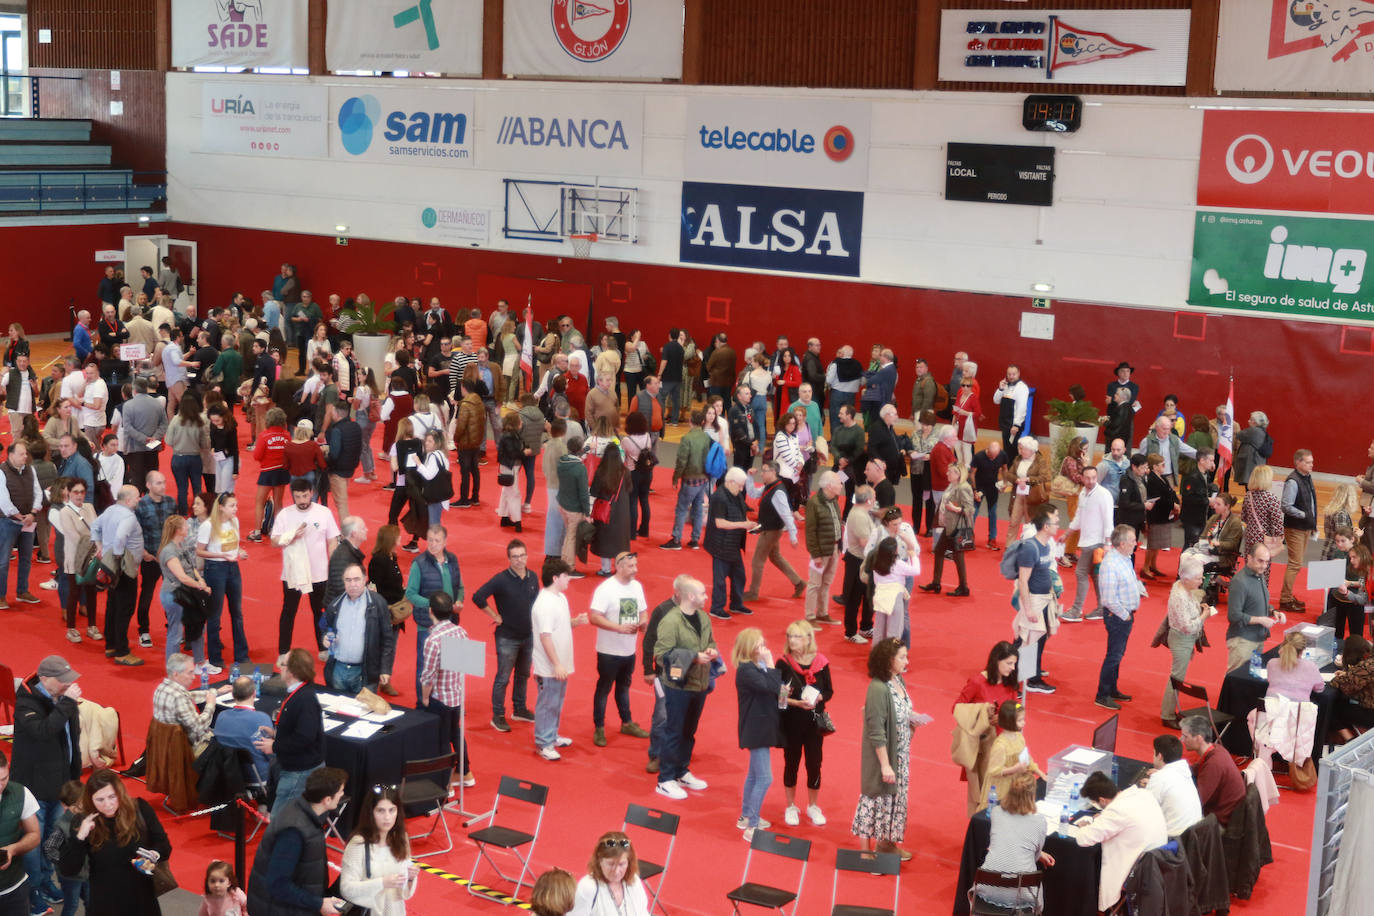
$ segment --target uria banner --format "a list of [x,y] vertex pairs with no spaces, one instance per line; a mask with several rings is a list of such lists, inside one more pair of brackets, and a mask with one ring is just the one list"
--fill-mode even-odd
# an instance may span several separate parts
[[940,80],[1000,83],[1052,82],[1176,86],[1185,84],[1190,21],[1189,10],[1040,10],[1010,9],[942,10],[938,76]]
[[174,67],[214,66],[258,68],[264,67],[303,68],[308,66],[307,33],[307,0],[172,0],[172,62]]
[[326,36],[326,59],[329,70],[417,71],[458,76],[481,76],[483,0],[329,0]]
[[257,80],[226,83],[202,83],[201,151],[283,158],[324,158],[327,154],[328,88],[271,80]]
[[681,79],[684,13],[682,0],[512,0],[504,5],[503,71],[508,75],[649,79]]
[[1214,82],[1218,90],[1349,92],[1367,93],[1374,84],[1374,4],[1368,0],[1291,2],[1287,0],[1221,0]]

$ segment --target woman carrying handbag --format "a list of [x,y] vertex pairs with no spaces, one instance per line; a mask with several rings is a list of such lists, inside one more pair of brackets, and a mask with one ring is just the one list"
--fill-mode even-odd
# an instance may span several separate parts
[[967,472],[961,464],[949,464],[947,471],[947,485],[943,494],[939,510],[940,535],[933,546],[934,562],[933,580],[921,587],[921,591],[940,595],[942,573],[947,551],[951,555],[959,578],[959,585],[948,594],[958,597],[970,596],[963,553],[972,543],[972,523],[975,507],[972,489],[967,482]]

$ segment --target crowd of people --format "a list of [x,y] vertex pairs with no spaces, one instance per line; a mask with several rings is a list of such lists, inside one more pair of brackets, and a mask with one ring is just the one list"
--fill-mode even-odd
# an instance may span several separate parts
[[[146,277],[138,292],[107,271],[99,322],[80,312],[70,354],[39,379],[21,326],[11,325],[3,377],[12,438],[0,470],[0,608],[15,548],[17,603],[39,603],[29,588],[34,563],[50,563],[69,643],[100,642],[111,664],[140,667],[154,645],[153,596],[165,614],[164,678],[153,697],[153,719],[181,728],[194,751],[211,739],[248,752],[261,779],[275,782],[271,822],[243,895],[230,868],[215,862],[206,875],[207,912],[294,912],[342,900],[396,914],[416,887],[395,787],[369,789],[336,893],[318,883],[322,817],[340,802],[347,775],[326,766],[315,679],[329,692],[405,695],[439,716],[443,744],[461,755],[461,782],[477,782],[460,728],[462,681],[440,663],[441,641],[468,635],[458,621],[468,599],[496,625],[491,728],[531,722],[534,752],[551,763],[575,740],[560,731],[574,672],[573,628],[596,629],[591,741],[607,745],[606,704],[614,696],[620,735],[642,741],[658,796],[679,801],[709,788],[691,769],[696,734],[713,685],[733,666],[743,776],[738,827],[746,841],[761,827],[774,747],[783,747],[784,824],[827,824],[819,788],[835,680],[815,634],[828,625],[868,651],[866,696],[841,698],[862,714],[861,775],[849,832],[868,847],[905,858],[911,732],[927,722],[904,685],[915,593],[961,599],[974,591],[965,560],[979,514],[988,515],[984,547],[1005,551],[1013,642],[999,643],[955,703],[958,727],[992,752],[968,772],[971,814],[1000,797],[989,861],[1031,869],[1026,786],[1040,773],[1025,744],[1019,689],[1053,694],[1043,663],[1047,642],[1064,622],[1102,621],[1107,646],[1093,700],[1111,711],[1132,699],[1119,688],[1127,642],[1149,580],[1170,582],[1166,641],[1179,680],[1227,582],[1227,669],[1246,664],[1275,627],[1305,610],[1292,585],[1323,514],[1327,554],[1348,559],[1346,586],[1331,595],[1345,644],[1345,670],[1331,683],[1361,707],[1374,707],[1374,660],[1362,632],[1373,536],[1357,494],[1374,492],[1374,465],[1318,512],[1311,452],[1298,449],[1280,497],[1274,497],[1266,416],[1232,435],[1227,416],[1185,418],[1173,394],[1135,446],[1138,387],[1121,363],[1101,400],[1108,448],[1096,465],[1086,438],[1055,443],[1057,467],[1029,431],[1028,384],[1011,365],[990,395],[1000,436],[979,448],[984,405],[977,364],[957,352],[948,384],[919,359],[907,405],[893,350],[875,345],[866,366],[846,344],[827,362],[815,337],[799,355],[784,337],[736,352],[725,331],[701,346],[681,327],[655,346],[609,317],[593,345],[566,314],[545,326],[517,318],[504,300],[489,315],[399,296],[387,309],[397,330],[381,371],[359,364],[348,331],[366,296],[317,302],[286,264],[257,304],[240,295],[199,319],[194,304]],[[35,913],[88,892],[66,881],[125,882],[133,893],[151,893],[153,866],[171,854],[155,815],[106,770],[80,786],[76,672],[55,654],[21,687],[14,769],[37,803],[38,843],[24,849],[28,882],[11,885]],[[241,569],[254,543],[279,550],[282,598],[275,653],[282,702],[274,720],[256,711]],[[679,432],[670,478],[676,501],[663,550],[701,549],[710,559],[710,583],[682,573],[656,605],[640,583],[635,541],[651,537],[650,499],[663,436]],[[552,873],[543,884],[573,899],[561,912],[645,912],[629,839],[607,833],[575,888]],[[449,543],[464,510],[483,505],[481,480],[494,456],[507,566],[476,585]],[[1079,838],[1104,843],[1104,895],[1129,852],[1113,822],[1139,820],[1143,792],[1091,783],[1083,791],[1104,813]],[[780,598],[802,601],[776,656],[762,627],[739,629],[726,660],[713,627],[746,616],[766,592],[770,564],[787,580]],[[1161,721],[1183,737],[1160,736],[1150,786],[1177,785],[1182,746],[1211,759],[1208,723],[1181,720],[1171,682],[1162,688]],[[1218,763],[1197,769],[1195,788],[1203,810],[1235,805],[1233,776]],[[1287,640],[1269,689],[1322,689]],[[373,535],[349,499],[372,485],[388,494],[387,518]],[[243,448],[258,465],[251,524],[239,522],[238,479]],[[415,631],[415,683],[401,686],[391,676],[405,630]],[[585,569],[601,577],[586,613],[573,613],[566,591]],[[132,843],[148,862],[148,884],[106,864]],[[1288,560],[1277,609],[1270,600],[1268,562],[1281,549]],[[654,689],[653,711],[630,708],[635,668]],[[543,561],[532,566],[526,525],[542,515]],[[782,537],[807,552],[804,575],[783,554]],[[1182,547],[1177,572],[1159,569],[1161,552]],[[535,510],[535,465],[541,465],[547,503]],[[304,640],[295,623],[302,596],[311,608]],[[1171,837],[1182,820],[1158,797]],[[911,516],[897,503],[902,479],[908,479]],[[1247,489],[1241,508],[1229,490],[1232,476]],[[1218,448],[1234,448],[1234,462],[1218,470]],[[1006,542],[998,539],[999,504],[1010,522]],[[953,562],[959,584],[945,589],[945,561]],[[51,858],[31,853],[60,833]],[[233,700],[213,723],[214,699]],[[1153,824],[1130,842],[1157,840]],[[224,674],[223,688],[194,689]],[[804,761],[806,802],[796,798]],[[1062,595],[1072,567],[1075,597]],[[396,552],[413,554],[404,575]]]

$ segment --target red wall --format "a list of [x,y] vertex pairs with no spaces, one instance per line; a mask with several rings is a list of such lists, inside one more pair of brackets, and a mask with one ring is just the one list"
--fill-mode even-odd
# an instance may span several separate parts
[[[1135,364],[1144,408],[1136,423],[1139,436],[1167,392],[1179,394],[1184,412],[1210,414],[1226,397],[1228,374],[1234,373],[1238,417],[1258,408],[1270,415],[1276,464],[1287,465],[1293,448],[1313,448],[1319,471],[1362,472],[1370,431],[1350,414],[1358,403],[1352,389],[1374,364],[1374,329],[1314,323],[1054,302],[1055,340],[1024,340],[1019,333],[1020,313],[1030,310],[1027,299],[604,261],[563,258],[352,239],[347,247],[337,247],[333,238],[171,223],[158,231],[199,242],[200,302],[225,303],[236,289],[253,296],[270,282],[282,260],[296,262],[304,284],[322,299],[332,291],[351,296],[362,290],[379,300],[399,295],[440,296],[449,308],[495,305],[477,298],[477,290],[491,288],[490,275],[561,280],[591,287],[596,329],[605,315],[618,315],[626,332],[638,326],[655,347],[670,326],[685,325],[700,342],[725,329],[740,352],[754,338],[771,342],[780,331],[799,347],[809,335],[820,336],[827,361],[841,343],[853,344],[861,360],[878,340],[896,350],[901,373],[899,404],[908,399],[913,359],[923,355],[940,378],[948,378],[953,351],[967,348],[989,392],[1007,362],[1018,362],[1042,405],[1050,397],[1066,397],[1069,384],[1082,383],[1092,398],[1102,397],[1113,366],[1123,358]],[[65,307],[68,286],[93,299],[100,272],[89,251],[122,245],[123,227],[75,227],[41,232],[54,240],[23,247],[8,275],[19,282],[20,302],[44,301]],[[11,236],[24,241],[39,230],[0,230],[0,247],[9,257]],[[1043,407],[1036,408],[1034,433],[1046,433]],[[535,290],[535,316],[545,320],[553,309],[542,310]],[[574,315],[585,331],[585,314]]]
[[124,248],[124,236],[144,233],[133,220],[127,223],[101,225],[0,227],[0,268],[7,278],[0,303],[4,310],[3,324],[18,321],[28,334],[67,332],[70,328],[68,304],[99,313],[98,289],[105,265],[96,263],[95,251]]

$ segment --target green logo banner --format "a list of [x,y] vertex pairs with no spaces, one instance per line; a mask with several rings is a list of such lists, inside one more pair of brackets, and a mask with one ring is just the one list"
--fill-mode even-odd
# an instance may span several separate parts
[[1374,250],[1374,221],[1199,210],[1196,219],[1189,299],[1191,305],[1303,316],[1374,321],[1374,276],[1365,279],[1368,253]]

